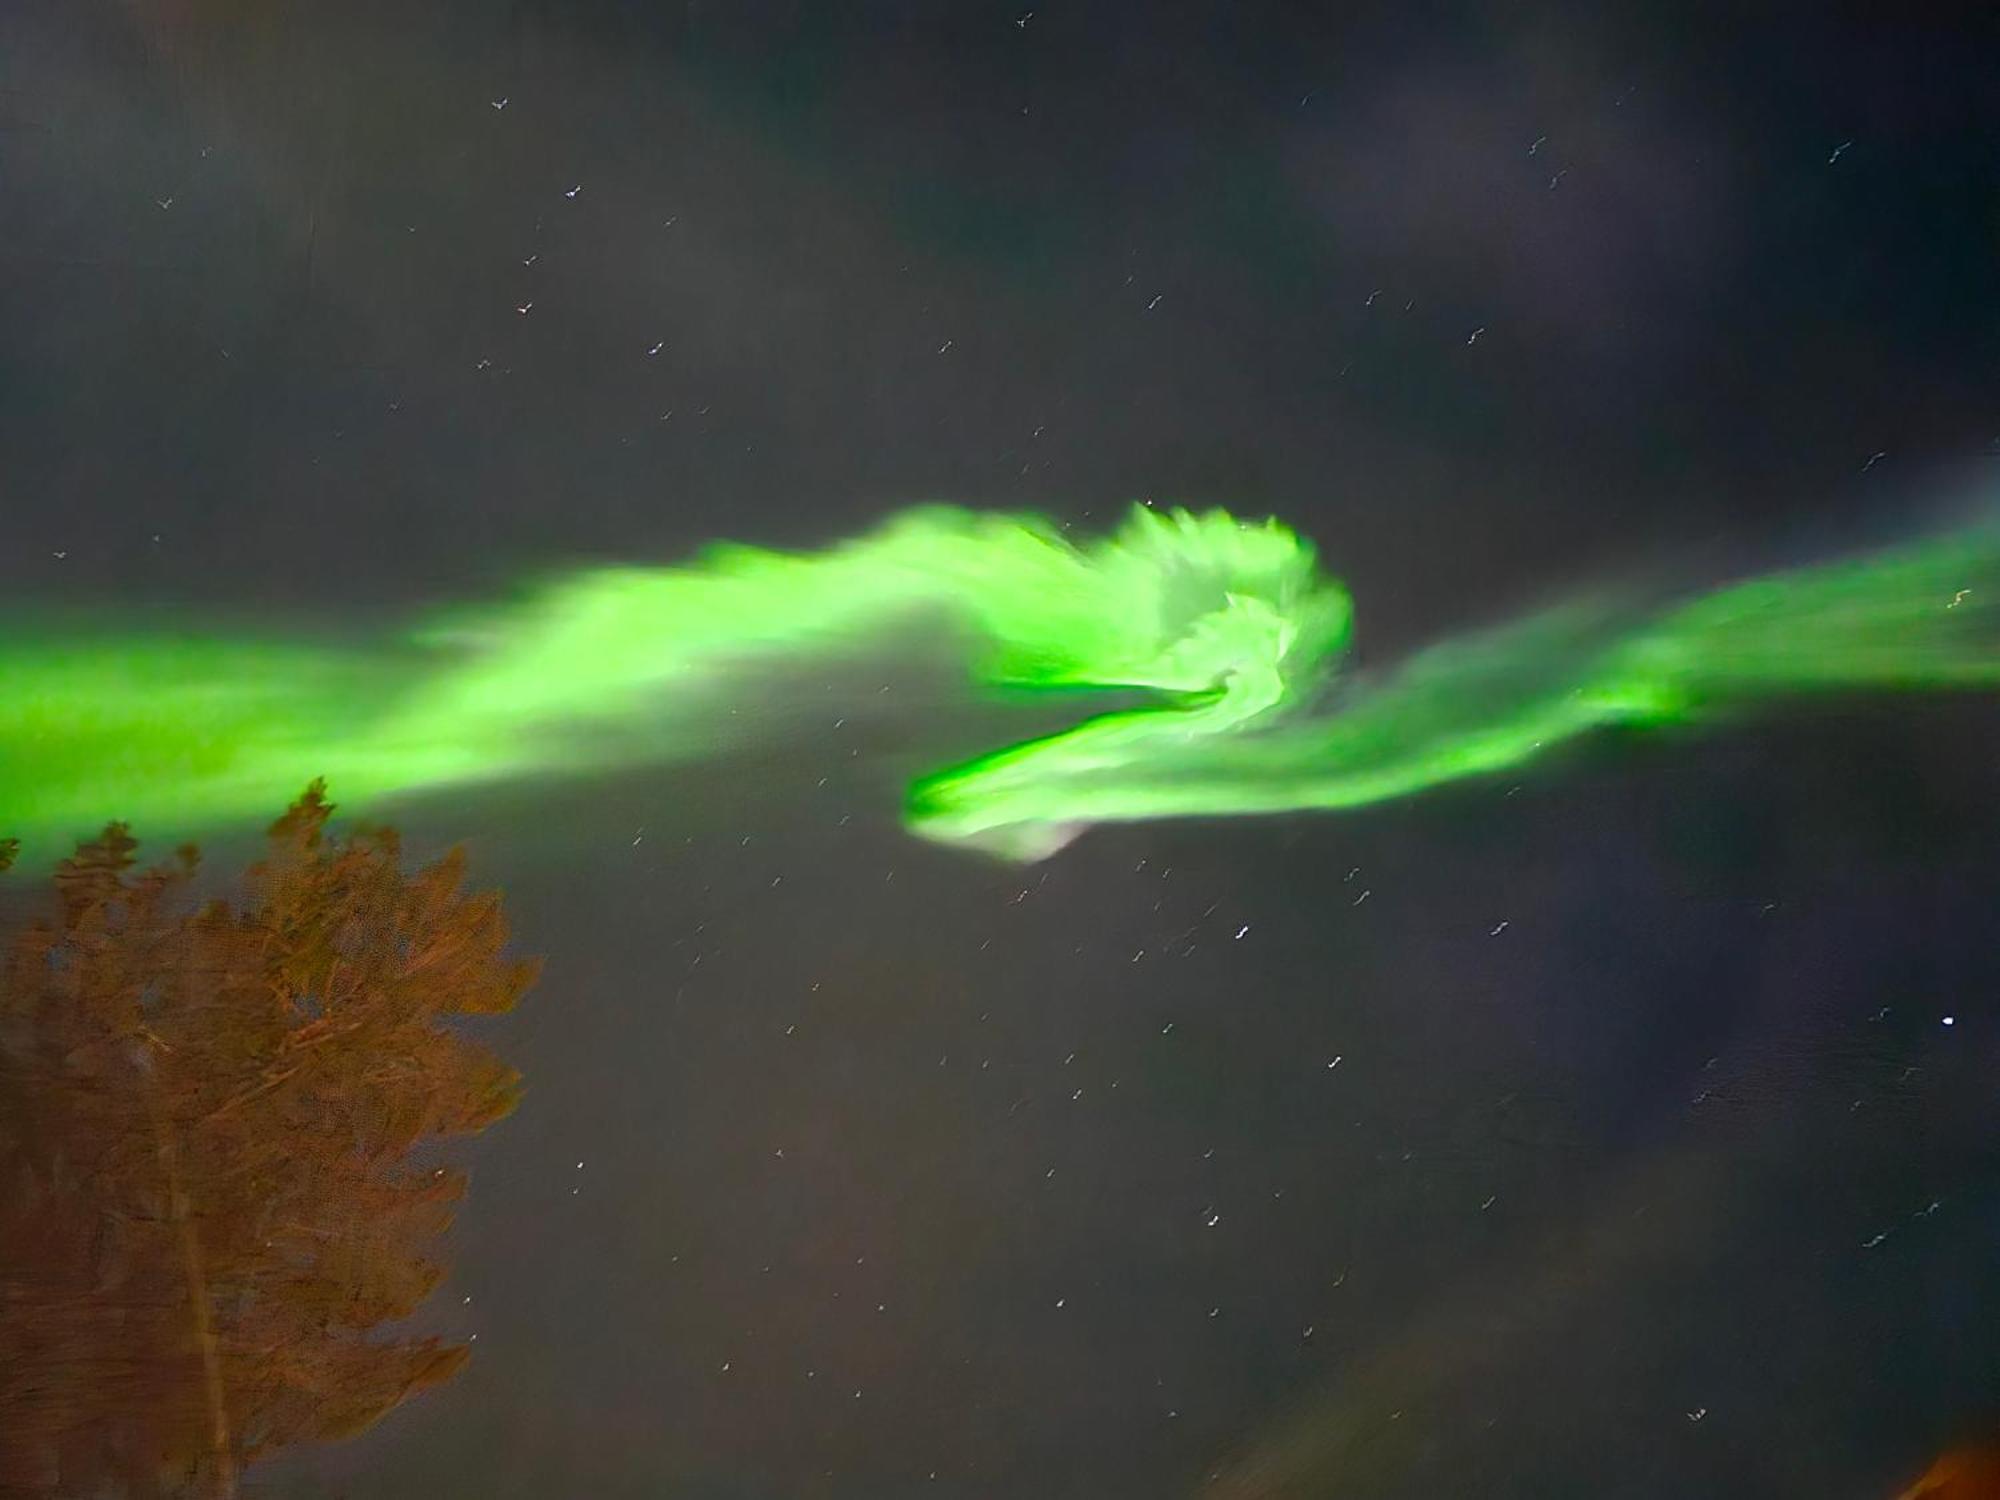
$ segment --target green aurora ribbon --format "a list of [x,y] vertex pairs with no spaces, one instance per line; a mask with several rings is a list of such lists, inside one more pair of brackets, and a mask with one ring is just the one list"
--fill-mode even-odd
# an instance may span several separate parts
[[1989,602],[2000,598],[2000,531],[1967,529],[1882,552],[1739,582],[1650,611],[1601,605],[1558,608],[1422,650],[1391,672],[1348,681],[1336,673],[1350,642],[1352,603],[1304,541],[1279,523],[1138,507],[1115,535],[1078,545],[1042,519],[935,507],[903,512],[869,535],[810,555],[716,546],[686,567],[597,569],[562,577],[505,606],[437,615],[370,645],[11,623],[0,646],[0,830],[55,848],[115,815],[153,831],[196,832],[264,816],[322,775],[345,801],[719,754],[736,741],[730,709],[759,668],[828,663],[926,631],[963,645],[973,683],[1000,694],[1104,689],[1141,701],[921,777],[908,791],[904,817],[914,833],[1023,859],[1041,857],[1093,822],[1349,808],[1518,767],[1596,727],[1687,723],[1789,692],[1977,689],[2000,684],[2000,647]]

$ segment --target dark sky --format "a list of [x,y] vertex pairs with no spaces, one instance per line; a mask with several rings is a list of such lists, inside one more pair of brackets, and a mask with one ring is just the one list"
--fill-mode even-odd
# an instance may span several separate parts
[[[1354,587],[1365,659],[1618,575],[1722,575],[1898,536],[2000,479],[2000,23],[1927,7],[1875,24],[1670,6],[844,3],[432,0],[11,0],[0,28],[0,593],[38,607],[118,601],[252,619],[365,618],[483,594],[576,560],[670,561],[711,537],[811,547],[921,499],[1043,510],[1086,526],[1145,496],[1284,516]],[[1995,1104],[2000,708],[1964,701],[1824,704],[1709,739],[1599,745],[1517,779],[1356,814],[1100,830],[1026,874],[904,839],[890,779],[841,770],[853,745],[805,736],[745,762],[413,808],[422,839],[465,838],[548,977],[501,1040],[530,1082],[521,1113],[479,1142],[441,1322],[480,1339],[468,1374],[357,1441],[271,1470],[266,1496],[891,1500],[896,1497],[1886,1496],[1949,1440],[2000,1432],[2000,1111]],[[982,745],[976,728],[908,709],[864,726],[887,765]]]

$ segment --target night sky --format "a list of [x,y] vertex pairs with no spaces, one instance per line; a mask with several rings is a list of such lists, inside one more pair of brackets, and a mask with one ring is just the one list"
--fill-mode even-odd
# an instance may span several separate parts
[[[1087,531],[1146,498],[1284,517],[1353,588],[1364,664],[1611,579],[1722,579],[1910,535],[2000,486],[2000,20],[1839,21],[1671,6],[845,3],[437,0],[10,0],[0,29],[0,598],[257,623],[389,621],[580,562],[671,562],[713,537],[813,548],[921,500],[1044,511]],[[521,1111],[459,1153],[475,1177],[433,1322],[478,1340],[469,1371],[359,1439],[261,1472],[266,1497],[892,1500],[896,1497],[1887,1497],[1949,1442],[2000,1435],[1999,703],[1981,699],[1817,702],[1714,735],[1602,739],[1508,777],[1351,814],[1105,828],[1027,870],[912,841],[896,825],[900,778],[994,743],[962,692],[912,667],[839,685],[865,701],[711,765],[438,798],[389,810],[424,850],[463,839],[547,977],[496,1040],[528,1078]]]

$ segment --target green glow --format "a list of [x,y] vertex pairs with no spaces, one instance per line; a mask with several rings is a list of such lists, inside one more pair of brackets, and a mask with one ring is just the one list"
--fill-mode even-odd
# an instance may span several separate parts
[[401,637],[365,645],[13,627],[0,647],[0,828],[55,846],[113,816],[176,835],[264,816],[323,774],[346,802],[507,779],[719,754],[733,742],[730,714],[759,666],[826,662],[924,630],[962,645],[973,681],[991,690],[1141,690],[1146,702],[922,777],[907,796],[908,826],[925,837],[1037,858],[1092,822],[1352,807],[1518,766],[1594,727],[1678,723],[1789,691],[1980,688],[2000,683],[1990,600],[2000,596],[2000,533],[1972,529],[1889,552],[1739,583],[1645,617],[1632,609],[1568,607],[1430,648],[1379,679],[1336,680],[1352,622],[1347,592],[1318,570],[1311,547],[1278,523],[1137,508],[1115,536],[1074,545],[1049,521],[933,507],[905,513],[863,538],[811,555],[717,546],[685,568],[588,570],[531,590],[511,605],[432,616]]

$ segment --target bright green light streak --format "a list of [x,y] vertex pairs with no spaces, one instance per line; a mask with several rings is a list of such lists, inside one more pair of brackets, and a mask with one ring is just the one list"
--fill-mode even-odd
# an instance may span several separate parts
[[1435,646],[1378,680],[1334,682],[1352,622],[1347,593],[1318,570],[1311,547],[1277,523],[1138,508],[1114,536],[1076,545],[1046,520],[935,508],[903,513],[872,534],[812,555],[718,546],[684,568],[592,570],[557,580],[506,606],[434,616],[400,639],[365,647],[140,633],[10,630],[0,650],[0,827],[55,846],[113,816],[179,834],[264,816],[321,774],[347,802],[501,780],[723,754],[735,741],[729,713],[759,666],[826,662],[930,628],[965,646],[971,678],[988,689],[1141,689],[1148,702],[924,776],[909,792],[906,820],[922,836],[1036,858],[1092,822],[1354,807],[1521,765],[1602,725],[1679,723],[1786,692],[1987,687],[2000,682],[1990,601],[2000,595],[2000,534],[1984,529],[1727,587],[1652,616],[1571,607]]

